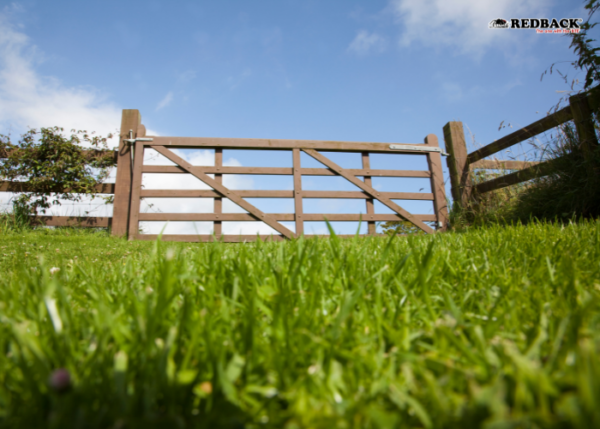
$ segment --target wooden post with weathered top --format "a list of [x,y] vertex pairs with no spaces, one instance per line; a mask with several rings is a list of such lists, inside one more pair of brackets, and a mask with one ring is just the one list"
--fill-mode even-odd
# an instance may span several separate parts
[[588,100],[595,94],[592,94],[587,92],[569,97],[569,101],[574,122],[579,139],[579,143],[585,158],[590,159],[593,152],[598,146],[598,142],[594,125],[593,111]]
[[451,182],[451,187],[454,204],[458,205],[461,209],[466,209],[469,205],[471,194],[471,185],[470,170],[467,155],[468,155],[462,122],[453,121],[447,123],[443,129],[446,149],[449,154],[447,158],[447,163],[449,170]]
[[112,225],[112,236],[126,236],[128,228],[129,215],[131,195],[132,168],[132,145],[125,141],[127,139],[136,138],[138,133],[138,128],[141,123],[141,117],[138,109],[123,109],[117,161],[117,171],[115,185]]

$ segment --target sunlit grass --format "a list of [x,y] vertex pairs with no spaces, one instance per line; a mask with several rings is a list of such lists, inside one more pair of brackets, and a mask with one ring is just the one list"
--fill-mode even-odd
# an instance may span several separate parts
[[[109,238],[105,233],[23,232],[0,236],[0,407],[0,426],[69,428],[192,427],[380,428],[409,427],[600,427],[600,376],[600,223],[588,222],[563,227],[549,224],[492,228],[432,236],[353,239],[312,239],[284,243],[208,244],[130,242]],[[70,378],[67,387],[60,378],[65,367]]]

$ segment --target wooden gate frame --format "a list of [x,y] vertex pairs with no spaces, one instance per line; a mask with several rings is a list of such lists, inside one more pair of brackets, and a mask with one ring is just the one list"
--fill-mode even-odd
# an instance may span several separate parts
[[[113,221],[113,235],[125,236],[124,225],[129,239],[155,240],[157,235],[139,234],[139,221],[214,221],[214,235],[163,235],[162,240],[181,241],[207,241],[220,240],[228,242],[250,241],[259,238],[277,240],[290,239],[304,234],[304,221],[368,221],[368,235],[376,235],[375,221],[406,220],[427,233],[435,232],[425,221],[435,221],[438,232],[447,229],[448,215],[438,138],[430,133],[425,139],[425,145],[296,140],[187,137],[147,137],[138,110],[123,110]],[[222,165],[222,149],[292,150],[293,168],[256,167],[227,167]],[[140,213],[140,202],[143,197],[190,197],[215,198],[214,213]],[[222,174],[254,174],[293,175],[294,191],[232,190],[222,185]],[[367,215],[343,214],[303,214],[302,198],[357,198],[366,200]],[[190,173],[213,190],[142,190],[142,173]],[[369,153],[397,153],[426,156],[429,170],[371,170]],[[432,193],[419,193],[381,192],[372,187],[372,177],[411,177],[430,178]],[[363,191],[301,191],[301,175],[341,176]],[[222,235],[222,221],[262,221],[282,235]],[[295,214],[267,214],[246,201],[247,197],[264,198],[294,198]],[[173,152],[173,148],[215,149],[215,166],[194,166]],[[319,150],[361,153],[363,169],[344,169],[323,155]],[[391,199],[431,200],[434,205],[435,215],[413,215],[396,204]],[[143,164],[145,148],[152,148],[177,165],[174,166],[152,166]],[[301,150],[323,164],[328,168],[300,168]],[[228,198],[249,213],[222,213],[222,198]],[[373,213],[375,199],[396,213],[385,215]],[[282,225],[277,221],[296,221],[296,234]],[[363,176],[364,181],[356,177]],[[214,174],[214,179],[207,174]]]

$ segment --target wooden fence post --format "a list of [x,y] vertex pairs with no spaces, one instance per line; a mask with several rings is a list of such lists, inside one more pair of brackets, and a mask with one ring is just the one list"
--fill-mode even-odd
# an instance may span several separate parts
[[112,236],[126,236],[128,229],[131,192],[132,170],[132,153],[131,146],[123,140],[129,139],[130,130],[132,131],[133,139],[137,137],[138,126],[141,124],[141,117],[137,109],[124,109],[122,113],[122,118],[117,163],[117,169],[113,209],[112,228]]
[[447,123],[443,129],[446,149],[450,155],[446,158],[450,174],[452,195],[454,202],[462,209],[469,207],[471,194],[471,181],[469,164],[467,158],[468,155],[462,122],[453,121]]
[[569,101],[573,118],[579,138],[579,142],[585,158],[590,159],[592,153],[598,146],[598,142],[596,135],[592,111],[588,102],[589,93],[582,93],[570,97]]
[[[446,231],[449,218],[448,220],[448,213],[443,174],[441,159],[441,154],[438,152],[429,152],[427,155],[428,164],[431,175],[431,189],[434,196],[434,209],[437,219],[436,229],[439,231]],[[437,136],[433,134],[428,134],[424,141],[428,146],[439,147],[439,144]]]
[[[217,220],[212,224],[214,225],[213,232],[216,240],[220,242],[222,234],[222,221]],[[219,168],[223,166],[223,148],[215,148],[215,167]],[[222,199],[219,195],[219,197],[214,198],[214,212],[218,218],[222,213]],[[223,174],[215,174],[214,176],[216,183],[223,184]]]

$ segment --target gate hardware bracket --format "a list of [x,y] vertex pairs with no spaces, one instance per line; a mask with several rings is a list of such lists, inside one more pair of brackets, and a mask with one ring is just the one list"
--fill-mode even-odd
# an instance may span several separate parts
[[123,139],[123,141],[129,144],[132,144],[138,142],[136,141],[145,142],[150,142],[154,140],[151,138],[133,138],[133,130],[130,130],[129,133],[129,139]]
[[131,144],[139,141],[144,142],[150,142],[154,140],[151,138],[137,138],[135,139],[124,139],[124,141]]
[[391,144],[393,145],[389,145],[390,149],[401,150],[419,151],[426,152],[437,152],[441,154],[443,156],[449,156],[449,154],[443,151],[441,148],[437,147],[410,145],[397,145]]

